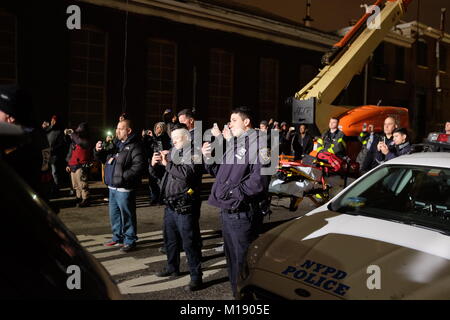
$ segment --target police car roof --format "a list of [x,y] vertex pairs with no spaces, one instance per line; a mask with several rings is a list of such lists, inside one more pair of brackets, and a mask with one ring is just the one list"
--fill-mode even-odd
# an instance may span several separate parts
[[401,156],[393,159],[385,163],[387,164],[412,165],[438,167],[450,168],[450,153],[446,152],[425,152],[423,153],[416,153],[408,155]]

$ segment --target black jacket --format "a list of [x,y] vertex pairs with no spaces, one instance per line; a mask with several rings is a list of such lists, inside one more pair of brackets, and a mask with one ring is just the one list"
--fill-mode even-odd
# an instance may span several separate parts
[[[187,148],[188,156],[184,158],[182,152],[173,148],[168,156],[168,163],[165,169],[164,174],[160,182],[161,194],[162,199],[170,200],[174,200],[181,195],[186,194],[189,189],[191,189],[195,192],[192,195],[193,199],[199,199],[201,184],[198,182],[201,177],[203,168],[203,164],[195,164],[191,151]],[[172,159],[173,155],[178,152],[180,156],[179,159],[183,161],[175,163]],[[149,169],[150,174],[154,176],[158,174],[157,168],[150,166]]]
[[98,152],[94,149],[94,157],[98,160],[105,164],[105,182],[108,186],[129,189],[135,189],[140,185],[142,176],[146,168],[146,164],[144,152],[141,143],[136,135],[132,134],[125,142],[115,141],[114,147],[108,150],[104,149]]
[[410,154],[412,150],[412,147],[408,141],[400,145],[395,145],[395,152],[390,151],[386,156],[386,161],[393,159],[400,156]]
[[48,164],[50,153],[50,148],[44,131],[40,128],[28,128],[22,127],[24,131],[24,139],[18,143],[10,146],[5,150],[0,150],[1,153],[0,158],[7,162],[29,186],[45,198],[44,189],[41,180],[42,172],[48,171]]
[[368,171],[377,166],[382,162],[386,161],[386,156],[377,150],[379,141],[384,141],[388,147],[390,152],[395,152],[395,145],[393,141],[393,135],[389,140],[384,133],[376,134],[363,164],[362,171]]
[[293,154],[295,157],[295,159],[299,159],[304,155],[308,155],[313,149],[313,140],[312,136],[307,133],[305,135],[302,139],[302,137],[300,133],[296,133],[293,138],[292,141],[292,150]]
[[61,129],[55,125],[56,126],[51,126],[45,129],[44,129],[46,133],[47,137],[51,150],[51,157],[52,157],[51,161],[53,164],[56,160],[56,158],[60,159],[64,159],[65,155],[67,154],[68,148],[68,144],[65,143],[64,135]]
[[338,129],[333,133],[329,130],[323,133],[322,137],[318,139],[318,149],[317,147],[318,152],[324,151],[334,154],[339,157],[342,157],[346,155],[346,149],[345,136],[343,132]]
[[153,136],[149,136],[147,135],[143,137],[143,144],[145,149],[145,153],[147,158],[150,159],[152,158],[154,152],[159,152],[163,150],[169,150],[172,148],[170,136],[165,132],[164,131],[161,135],[157,136],[154,134]]

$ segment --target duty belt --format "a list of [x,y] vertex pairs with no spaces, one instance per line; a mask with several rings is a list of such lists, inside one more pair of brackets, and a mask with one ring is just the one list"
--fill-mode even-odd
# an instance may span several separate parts
[[234,214],[242,212],[246,212],[250,211],[250,206],[248,204],[242,203],[235,209],[223,209],[223,213],[224,212],[228,214]]

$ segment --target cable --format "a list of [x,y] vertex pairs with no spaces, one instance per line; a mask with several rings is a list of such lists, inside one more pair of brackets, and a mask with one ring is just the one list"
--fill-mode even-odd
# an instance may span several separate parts
[[127,52],[128,32],[128,16],[129,12],[128,9],[128,5],[129,1],[127,0],[126,3],[126,16],[125,20],[124,41],[124,52],[123,73],[123,77],[122,98],[122,112],[126,112],[127,107],[126,102],[126,96],[127,76]]

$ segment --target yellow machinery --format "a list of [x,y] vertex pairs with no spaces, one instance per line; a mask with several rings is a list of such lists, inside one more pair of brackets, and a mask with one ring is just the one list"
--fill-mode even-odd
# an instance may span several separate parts
[[[331,104],[340,93],[349,83],[355,74],[361,71],[371,54],[383,40],[387,34],[399,21],[404,14],[408,5],[413,0],[377,0],[373,8],[374,14],[366,13],[350,31],[344,36],[342,40],[334,45],[331,51],[324,55],[322,62],[325,66],[312,81],[295,94],[293,101],[293,123],[315,124],[321,133],[328,129],[328,122],[330,117],[338,117],[354,107],[335,106]],[[405,108],[398,108],[399,113],[405,114]],[[366,123],[372,123],[368,117]],[[346,128],[342,129],[346,134]],[[380,16],[376,17],[377,12]]]

